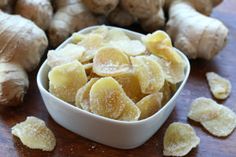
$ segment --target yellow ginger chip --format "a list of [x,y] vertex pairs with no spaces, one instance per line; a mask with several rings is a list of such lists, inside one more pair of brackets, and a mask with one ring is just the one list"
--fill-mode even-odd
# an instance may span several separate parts
[[122,113],[124,109],[127,104],[134,104],[131,99],[128,98],[125,93],[121,86],[116,80],[111,77],[106,77],[100,79],[94,83],[90,91],[90,109],[93,113],[106,117],[114,119],[117,119]]
[[113,77],[117,80],[124,90],[127,96],[131,99],[133,100],[131,101],[138,102],[143,96],[144,98],[144,94],[141,91],[141,90],[138,78],[137,77],[134,73],[134,72],[131,71],[131,72],[126,73]]
[[67,102],[74,103],[77,90],[83,86],[87,81],[87,77],[83,66],[79,61],[74,61],[69,63],[58,66],[57,66],[50,71],[48,75],[49,79],[49,91],[54,95],[63,100]]
[[142,38],[142,39],[146,46],[148,50],[149,51],[153,54],[157,56],[161,57],[168,61],[176,63],[183,64],[184,63],[182,59],[178,54],[174,48],[172,46],[171,40],[167,33],[163,32],[165,31],[159,31],[159,30],[151,34],[149,34]]
[[179,82],[183,81],[183,80],[185,76],[185,66],[184,62],[174,62],[168,61],[164,59],[154,55],[149,56],[152,58],[160,64],[163,70],[165,77],[165,79],[169,82],[173,84],[179,83]]
[[11,133],[19,138],[23,144],[32,149],[40,149],[44,151],[52,151],[54,148],[56,144],[56,140],[54,135],[52,131],[49,129],[47,127],[44,122],[42,120],[32,116],[30,116],[24,121],[13,126],[12,129]]
[[169,36],[166,32],[159,30],[156,31],[151,34],[149,34],[143,37],[142,40],[145,44],[148,50],[153,53],[156,53],[160,48],[165,47],[172,47],[172,45],[171,40]]
[[52,68],[56,66],[71,62],[75,60],[80,60],[85,50],[85,48],[84,47],[69,43],[64,47],[58,50],[50,50],[47,55],[47,64]]
[[217,105],[221,107],[219,115],[215,118],[208,120],[202,121],[201,123],[204,127],[207,130],[212,134],[219,137],[223,137],[227,136],[232,133],[236,126],[236,115],[233,111],[226,107],[222,105]]
[[139,108],[141,112],[140,119],[144,119],[148,117],[149,117],[155,113],[160,109],[161,109],[162,105],[161,103],[163,94],[158,92],[156,93],[151,94],[147,96],[146,96],[142,99],[136,104],[138,108]]
[[96,29],[90,32],[92,33],[89,34],[98,34],[103,36],[103,38],[107,38],[105,37],[108,36],[109,29],[107,29],[109,28],[104,25],[103,25],[101,26]]
[[200,122],[206,130],[207,130],[212,134],[216,136],[221,137],[227,136],[235,129],[236,125],[236,115],[233,111],[226,107],[222,105],[220,105],[214,101],[208,98],[200,97],[193,101],[190,111],[188,115],[189,118],[194,120]]
[[78,90],[76,96],[75,101],[75,105],[80,108],[85,109],[83,110],[89,111],[89,93],[93,84],[99,79],[97,78],[93,78],[82,87]]
[[97,75],[104,76],[115,76],[128,72],[130,68],[130,62],[128,56],[126,56],[123,52],[116,48],[112,47],[104,47],[100,49],[99,49],[93,60],[93,70]]
[[133,66],[135,73],[137,76],[138,77],[141,88],[142,93],[146,94],[150,94],[155,92],[159,90],[163,87],[165,79],[164,76],[163,71],[160,65],[155,61],[147,56],[138,56],[134,57],[131,57],[132,66]]
[[230,81],[213,72],[209,72],[205,74],[207,75],[206,76],[208,83],[210,87],[210,89],[215,98],[220,99],[224,99],[228,97],[230,95],[231,91],[231,85]]
[[174,64],[181,64],[185,65],[185,63],[181,57],[174,48],[169,47],[165,47],[161,49],[160,50],[158,54],[153,53],[155,54],[154,55],[161,57],[168,61],[172,62]]
[[81,41],[85,38],[85,35],[84,34],[74,33],[73,32],[71,42],[75,44],[79,43]]
[[131,56],[135,56],[140,55],[145,53],[146,49],[146,47],[138,40],[121,40],[117,41],[113,41],[109,42],[108,46],[109,45],[113,47],[115,47],[121,50],[127,54],[127,55]]
[[196,134],[193,128],[188,124],[186,124],[178,122],[173,122],[175,123],[170,124],[165,133],[164,138],[164,150],[163,152],[165,156],[184,156],[190,152],[192,148],[195,148],[200,143],[200,139]]
[[216,103],[216,102],[211,99],[202,97],[195,99],[192,103],[190,109],[189,114],[188,112],[188,117],[193,120],[199,122],[201,122],[213,119],[219,116],[221,108],[221,106]]
[[127,121],[137,121],[139,119],[141,111],[140,113],[140,111],[138,107],[130,100],[130,102],[126,104],[126,105],[121,115],[118,119],[118,120]]
[[182,59],[175,50],[176,49],[173,49],[170,37],[169,38],[168,34],[163,31],[159,31],[159,30],[151,34],[149,34],[142,38],[142,39],[146,46],[148,50],[149,51],[153,54],[157,56],[161,57],[168,61],[178,63],[183,63]]
[[119,29],[115,28],[111,28],[108,32],[106,37],[105,40],[106,42],[115,41],[121,41],[119,40],[126,41],[131,39],[126,35],[126,34],[125,32]]
[[78,45],[84,47],[85,49],[85,51],[83,55],[80,60],[82,62],[86,62],[92,59],[95,55],[97,51],[103,44],[104,39],[102,35],[96,34],[87,34],[82,41],[78,43]]

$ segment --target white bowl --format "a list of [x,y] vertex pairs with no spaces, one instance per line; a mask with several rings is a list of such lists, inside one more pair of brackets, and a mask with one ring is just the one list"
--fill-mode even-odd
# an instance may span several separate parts
[[[141,145],[147,141],[162,125],[166,120],[172,111],[175,105],[175,101],[177,97],[180,93],[186,83],[189,75],[190,69],[190,65],[188,60],[185,55],[177,50],[177,51],[186,63],[185,76],[184,80],[180,83],[177,90],[173,96],[164,107],[161,108],[158,112],[151,116],[145,119],[139,121],[131,122],[120,121],[111,119],[94,114],[81,109],[61,100],[48,92],[48,73],[50,69],[46,62],[43,63],[38,73],[37,78],[37,83],[41,94],[47,109],[50,114],[55,121],[62,126],[75,133],[89,139],[112,147],[124,149],[129,149],[137,147]],[[138,33],[124,29],[119,28],[132,38],[141,39],[139,38],[145,35]],[[77,33],[88,33],[93,30],[98,28],[100,26],[94,26],[83,29]],[[71,38],[69,38],[58,47],[57,49],[63,48],[66,44],[70,42]]]

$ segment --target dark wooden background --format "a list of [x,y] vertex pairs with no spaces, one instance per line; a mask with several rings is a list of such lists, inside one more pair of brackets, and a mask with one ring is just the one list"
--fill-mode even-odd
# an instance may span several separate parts
[[[130,157],[158,157],[162,156],[163,146],[163,136],[166,129],[170,123],[177,121],[191,124],[194,128],[201,141],[200,145],[195,149],[194,149],[186,156],[211,157],[236,157],[236,131],[226,138],[217,138],[212,136],[202,127],[198,124],[188,120],[186,116],[188,112],[191,101],[199,96],[212,97],[209,90],[205,77],[205,73],[209,71],[214,71],[230,79],[233,86],[233,89],[230,97],[227,100],[219,102],[229,107],[236,112],[236,0],[225,0],[224,3],[215,9],[212,16],[222,20],[229,29],[230,30],[227,44],[220,54],[211,61],[195,60],[191,62],[192,68],[189,80],[186,86],[178,99],[174,110],[167,121],[155,135],[143,145],[135,149],[127,150],[121,150],[102,145],[79,136],[63,128],[53,121],[46,109],[38,90],[35,78],[37,70],[33,73],[30,74],[30,87],[26,96],[23,104],[19,107],[3,109],[0,114],[0,157],[13,157],[17,156],[24,157],[42,157],[52,156],[56,157],[61,156],[71,157],[75,156],[88,157],[121,157],[125,156]],[[57,140],[57,145],[54,151],[50,152],[45,152],[38,150],[33,150],[26,147],[16,138],[11,135],[11,127],[17,123],[24,120],[28,116],[35,116],[44,120],[49,128],[54,132]]]

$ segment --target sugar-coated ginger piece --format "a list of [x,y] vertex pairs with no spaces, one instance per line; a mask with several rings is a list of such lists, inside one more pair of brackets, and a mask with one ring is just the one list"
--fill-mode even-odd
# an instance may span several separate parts
[[76,106],[81,108],[87,111],[90,111],[90,101],[89,103],[90,99],[89,95],[92,85],[93,87],[93,84],[99,79],[97,78],[91,78],[85,85],[78,90],[75,98],[75,104]]
[[232,110],[225,106],[220,106],[221,108],[219,115],[215,118],[209,120],[203,121],[201,123],[204,127],[207,130],[212,134],[215,136],[220,137],[225,137],[231,134],[236,127],[236,115]]
[[52,151],[54,148],[56,144],[56,140],[54,135],[52,131],[46,126],[44,121],[38,118],[31,116],[30,116],[26,118],[26,120],[20,123],[19,123],[12,127],[11,133],[19,138],[23,144],[32,149],[40,149],[44,151]]
[[124,90],[126,94],[133,102],[137,102],[142,99],[145,95],[142,93],[141,89],[137,75],[135,75],[133,71],[128,72],[117,76],[112,77],[115,78],[117,80]]
[[221,108],[216,102],[211,99],[203,97],[199,97],[192,102],[189,113],[188,112],[188,117],[193,120],[199,122],[201,122],[213,119],[219,116]]
[[122,40],[125,41],[130,40],[129,36],[123,31],[117,28],[111,28],[108,32],[105,39],[106,42],[114,41],[118,41]]
[[80,61],[82,56],[85,51],[85,48],[81,46],[70,43],[64,47],[58,50],[50,50],[47,55],[47,64],[52,68],[56,66],[71,62],[75,60],[76,60]]
[[131,103],[127,103],[122,113],[118,119],[118,120],[127,121],[137,121],[139,119],[141,112],[140,110],[134,103],[130,102]]
[[163,58],[159,57],[155,55],[153,55],[149,56],[160,64],[163,70],[165,77],[165,79],[169,82],[173,84],[179,83],[179,82],[183,81],[183,80],[185,76],[185,67],[186,67],[184,62],[181,62],[169,61]]
[[171,40],[169,36],[166,32],[158,30],[150,34],[149,34],[143,37],[142,39],[145,44],[147,48],[152,54],[163,58],[168,61],[170,61],[176,63],[183,63],[183,61],[179,54],[176,51],[172,46],[172,44]]
[[85,35],[81,41],[76,44],[85,48],[85,51],[82,56],[80,60],[82,62],[87,62],[91,60],[92,60],[96,53],[99,48],[103,46],[104,39],[103,35],[96,33],[92,33]]
[[116,119],[121,115],[125,108],[128,103],[130,105],[134,104],[131,99],[127,96],[121,86],[116,80],[111,77],[105,77],[100,79],[94,83],[90,91],[90,108],[91,112],[102,116],[114,119]]
[[131,57],[132,66],[133,66],[135,74],[137,75],[141,88],[142,93],[146,94],[150,94],[155,92],[159,90],[163,87],[164,83],[165,80],[163,71],[161,67],[158,63],[147,56],[134,56],[136,57]]
[[173,122],[175,123],[170,124],[165,133],[164,138],[164,149],[163,154],[166,156],[184,156],[188,154],[191,150],[199,145],[200,141],[200,139],[196,134],[193,128],[188,124],[186,124],[178,122]]
[[117,41],[112,41],[107,44],[113,47],[115,47],[121,50],[127,54],[127,55],[132,56],[140,55],[145,53],[146,51],[146,47],[138,40],[121,40]]
[[136,103],[137,107],[139,108],[141,112],[140,119],[144,119],[149,117],[155,113],[159,110],[161,109],[162,105],[162,100],[163,94],[158,92],[151,94],[146,96],[140,100],[140,101]]
[[74,103],[75,101],[76,92],[87,82],[87,78],[85,70],[82,64],[78,61],[75,61],[54,67],[49,73],[48,75],[49,81],[49,90],[52,94],[65,101],[70,103]]
[[115,76],[128,72],[130,68],[130,62],[128,56],[123,52],[119,49],[112,47],[103,47],[99,49],[94,57],[93,62],[93,70],[97,75],[104,76]]
[[215,136],[220,137],[225,137],[232,133],[233,131],[236,127],[236,115],[232,110],[225,106],[221,105],[217,103],[211,99],[202,97],[201,97],[194,100],[191,106],[188,116],[191,119],[200,122],[203,127],[210,133]]
[[224,78],[221,76],[213,72],[208,72],[207,74],[206,72],[206,77],[211,91],[214,97],[218,99],[225,99],[230,95],[231,91],[231,82],[225,78]]
[[146,44],[147,48],[150,52],[154,53],[160,49],[160,48],[165,46],[170,47],[172,47],[172,43],[170,38],[168,34],[166,32],[159,30],[156,31],[150,34],[145,35],[147,36],[142,37],[142,41]]

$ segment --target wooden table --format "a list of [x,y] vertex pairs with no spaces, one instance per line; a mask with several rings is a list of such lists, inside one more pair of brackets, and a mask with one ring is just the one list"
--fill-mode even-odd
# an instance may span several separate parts
[[[200,145],[189,153],[188,156],[209,157],[209,156],[220,157],[236,157],[236,131],[226,138],[217,138],[212,136],[202,127],[198,124],[188,120],[186,116],[188,112],[190,103],[193,99],[201,96],[212,97],[209,90],[205,77],[205,73],[209,71],[214,71],[230,79],[233,86],[233,90],[230,97],[226,100],[220,102],[236,111],[236,10],[236,0],[225,0],[223,4],[215,9],[213,16],[223,21],[230,31],[227,45],[218,56],[211,61],[195,60],[191,62],[192,70],[187,84],[177,101],[175,109],[170,116],[167,121],[155,135],[143,145],[135,149],[129,150],[121,150],[102,145],[79,136],[67,130],[55,123],[48,113],[43,102],[38,90],[35,78],[36,72],[31,73],[30,79],[31,83],[28,93],[25,98],[24,102],[21,106],[14,108],[7,108],[1,111],[0,118],[0,157],[31,156],[39,157],[40,156],[52,156],[56,157],[61,156],[66,156],[101,157],[107,156],[114,157],[121,157],[125,156],[132,157],[158,157],[162,156],[163,146],[163,136],[166,129],[170,123],[177,121],[191,124],[194,128],[201,141]],[[54,132],[57,140],[57,145],[54,151],[50,152],[45,152],[38,150],[27,149],[19,140],[11,135],[11,127],[17,123],[24,120],[28,116],[35,116],[44,120],[49,128]]]

